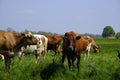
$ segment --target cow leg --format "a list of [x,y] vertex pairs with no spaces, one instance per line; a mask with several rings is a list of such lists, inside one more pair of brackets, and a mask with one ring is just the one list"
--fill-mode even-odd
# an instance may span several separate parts
[[40,60],[40,55],[38,54],[36,54],[36,65]]
[[58,53],[60,56],[60,46],[59,44]]
[[44,49],[44,53],[46,57],[47,49],[47,43],[45,43]]
[[39,54],[34,55],[36,56],[36,64],[39,62],[40,56]]
[[18,53],[19,60],[21,60],[22,59],[24,47],[21,47]]
[[86,60],[86,55],[87,57],[86,53],[87,52],[83,53],[84,57],[84,60]]
[[70,55],[68,58],[68,65],[70,70],[71,70],[71,66]]
[[23,55],[23,54],[20,50],[18,53],[19,60],[21,60]]
[[89,59],[90,53],[90,48],[88,48],[88,50],[86,52],[87,56],[86,54],[86,59]]
[[65,57],[65,53],[62,53],[62,63],[63,65],[66,55]]
[[56,52],[55,54],[60,55],[60,46],[58,44],[56,47],[55,53]]
[[89,55],[91,47],[91,43],[89,43],[87,49],[87,58],[89,58],[90,54]]
[[46,53],[47,52],[43,51],[43,56],[45,60]]
[[87,58],[89,58],[90,54],[89,53],[89,49],[88,52]]
[[5,71],[8,72],[9,72],[10,68],[10,66],[11,60],[9,56],[5,56]]
[[74,55],[72,58],[72,63],[73,69],[75,67],[74,63],[76,58],[75,57]]
[[64,55],[62,55],[62,64],[63,64],[65,59]]
[[80,54],[77,58],[77,65],[78,71],[79,73],[79,68],[80,58]]
[[35,54],[36,60],[36,64],[39,62],[40,58],[40,53],[37,52],[39,51],[35,50]]

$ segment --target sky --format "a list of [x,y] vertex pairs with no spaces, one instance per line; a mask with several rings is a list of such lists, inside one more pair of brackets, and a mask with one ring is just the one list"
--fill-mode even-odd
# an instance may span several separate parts
[[10,28],[16,31],[22,31],[26,30],[37,31],[41,31],[57,33],[63,34],[66,32],[70,31],[74,31],[78,33],[85,34],[83,33],[98,34],[102,34],[103,30],[105,26],[112,26],[115,31],[116,32],[120,32],[120,0],[0,0],[0,29],[3,30]]

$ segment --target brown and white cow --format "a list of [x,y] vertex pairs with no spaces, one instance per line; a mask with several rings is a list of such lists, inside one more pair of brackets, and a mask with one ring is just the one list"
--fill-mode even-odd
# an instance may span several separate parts
[[76,59],[77,57],[77,67],[79,72],[79,65],[81,56],[81,52],[84,51],[88,51],[88,47],[90,50],[89,46],[90,48],[90,42],[82,37],[81,35],[71,31],[72,32],[67,32],[64,34],[63,41],[63,45],[62,49],[63,47],[62,56],[62,62],[63,64],[66,56],[68,60],[68,65],[70,70],[72,65],[74,68],[74,62]]
[[89,36],[84,36],[85,39],[89,41],[92,41],[91,44],[92,42],[91,47],[92,48],[93,48],[95,53],[99,53],[99,47],[96,43],[94,39]]
[[[36,59],[36,63],[38,63],[40,59],[40,56],[43,55],[45,59],[46,51],[47,53],[47,48],[48,38],[46,36],[38,34],[34,34],[34,38],[35,36],[39,42],[36,46],[37,46],[36,52],[35,55]],[[31,44],[30,46],[32,46]]]
[[37,40],[32,34],[33,33],[27,32],[29,33],[20,33],[10,32],[4,31],[0,31],[0,54],[4,55],[5,61],[5,68],[7,72],[9,71],[10,67],[11,58],[14,57],[14,53],[19,51],[20,50],[22,46],[26,46],[27,44],[31,45],[29,44],[36,44]]
[[22,49],[19,55],[21,59],[24,51],[24,50],[28,50],[35,53],[36,61],[36,63],[38,63],[40,59],[41,53],[44,57],[44,59],[47,51],[47,45],[48,41],[47,37],[46,37],[43,35],[37,34],[33,34],[34,37],[38,40],[37,44],[31,45],[27,45],[27,47]]
[[64,37],[60,36],[46,36],[48,39],[48,45],[47,50],[53,50],[55,53],[55,55],[60,53],[60,45],[62,41],[62,38]]
[[[34,34],[34,35],[38,40],[40,43],[40,45],[39,43],[37,48],[40,54],[38,55],[41,55],[41,53],[44,57],[44,59],[47,51],[48,38],[46,36],[38,34]],[[36,57],[37,57],[37,56],[36,55]]]

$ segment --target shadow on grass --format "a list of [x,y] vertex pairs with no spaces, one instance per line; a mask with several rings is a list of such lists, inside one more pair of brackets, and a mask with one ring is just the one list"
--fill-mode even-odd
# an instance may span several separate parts
[[118,67],[115,71],[111,77],[112,80],[120,80],[120,67]]
[[52,75],[52,77],[58,72],[62,70],[60,69],[64,69],[65,70],[64,66],[61,64],[56,63],[52,63],[48,65],[47,65],[45,69],[44,67],[44,69],[40,71],[40,75],[43,80],[48,80]]

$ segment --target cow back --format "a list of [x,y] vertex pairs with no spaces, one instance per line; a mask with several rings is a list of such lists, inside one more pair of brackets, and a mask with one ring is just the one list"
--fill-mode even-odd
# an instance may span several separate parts
[[14,33],[12,32],[7,32],[4,31],[0,32],[0,49],[5,50],[7,50],[15,46],[16,45],[15,36],[14,38]]

